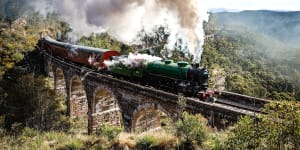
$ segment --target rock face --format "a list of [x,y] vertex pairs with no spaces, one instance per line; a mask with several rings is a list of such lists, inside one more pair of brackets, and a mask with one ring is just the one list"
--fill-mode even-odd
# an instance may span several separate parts
[[213,86],[212,86],[214,90],[220,91],[220,92],[225,90],[225,81],[226,77],[225,74],[224,69],[220,68],[218,69],[214,69],[212,72],[212,78],[211,78],[214,84]]
[[216,90],[220,91],[224,91],[225,89],[225,78],[227,77],[223,76],[218,76],[216,79],[215,85],[216,89]]

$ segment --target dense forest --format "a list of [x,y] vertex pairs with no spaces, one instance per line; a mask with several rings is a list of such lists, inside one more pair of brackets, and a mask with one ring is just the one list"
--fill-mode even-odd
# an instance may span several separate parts
[[[211,14],[209,21],[205,23],[206,41],[204,47],[205,50],[203,55],[202,64],[209,64],[211,70],[223,70],[222,72],[226,77],[226,90],[253,96],[277,100],[299,100],[300,98],[299,80],[300,74],[300,62],[298,59],[300,55],[299,47],[295,43],[295,45],[285,43],[278,38],[269,33],[275,34],[273,30],[277,29],[282,31],[280,21],[293,24],[292,19],[298,20],[295,14],[300,14],[295,12],[290,15],[290,12],[282,13],[262,11],[247,12],[233,13],[221,13]],[[269,29],[267,24],[273,21],[272,19],[277,21],[277,24],[273,24]],[[286,33],[293,33],[294,28],[286,28]],[[282,16],[288,15],[290,22],[281,19]],[[256,26],[262,26],[262,29],[258,30]],[[264,24],[260,22],[262,20],[268,23]],[[272,18],[269,14],[273,14]],[[281,14],[280,18],[277,14]],[[268,19],[262,19],[263,18],[270,18]]]
[[[261,116],[259,121],[247,116],[242,118],[236,125],[225,130],[214,129],[206,126],[207,120],[200,115],[192,115],[184,112],[185,98],[179,95],[178,103],[182,112],[180,120],[172,125],[165,127],[160,131],[146,134],[132,133],[124,133],[122,128],[109,125],[102,125],[93,135],[86,135],[86,123],[77,118],[71,119],[66,116],[66,105],[63,96],[55,92],[52,78],[46,76],[43,72],[43,64],[41,55],[36,49],[36,45],[41,36],[48,34],[57,39],[63,41],[69,41],[68,33],[72,31],[70,25],[60,19],[58,14],[42,15],[36,12],[23,10],[26,1],[22,0],[13,1],[3,0],[0,5],[0,147],[4,149],[110,149],[118,148],[141,149],[252,149],[296,149],[300,147],[300,104],[296,101],[300,99],[300,89],[299,85],[300,70],[298,45],[289,43],[287,38],[279,36],[279,33],[296,33],[297,26],[288,21],[297,21],[299,15],[297,11],[289,15],[289,20],[279,20],[282,16],[286,18],[285,13],[281,13],[265,11],[232,13],[212,13],[208,22],[204,22],[206,38],[201,64],[208,66],[212,76],[210,89],[218,89],[217,78],[226,77],[225,90],[253,96],[283,101],[279,103],[272,103],[264,108],[268,115]],[[98,34],[94,33],[89,36],[83,36],[76,42],[83,45],[119,50],[124,54],[138,50],[144,47],[138,45],[130,46],[113,39],[106,33]],[[156,30],[156,37],[140,37],[149,47],[161,43],[150,51],[146,49],[142,51],[156,55],[164,55],[156,51],[161,50],[166,39],[161,38],[157,42],[157,37],[163,36],[165,31],[161,28]],[[175,49],[171,58],[178,60],[189,60],[179,49]],[[269,25],[274,20],[267,20],[263,25],[261,21],[264,17],[273,19],[277,21],[271,28],[267,28],[265,24]],[[259,22],[265,28],[258,28],[255,22]],[[275,26],[289,24],[289,27],[283,28]],[[234,18],[238,24],[233,24],[233,21],[227,18]],[[254,24],[245,21],[253,20]],[[248,17],[253,13],[255,17]],[[291,34],[290,38],[297,37]]]

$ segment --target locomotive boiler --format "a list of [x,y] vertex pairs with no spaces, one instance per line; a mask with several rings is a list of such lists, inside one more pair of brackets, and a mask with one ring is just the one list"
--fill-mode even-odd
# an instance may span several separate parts
[[[199,96],[206,92],[208,87],[208,83],[210,76],[206,68],[201,68],[197,65],[191,65],[186,62],[181,61],[176,63],[171,60],[156,60],[158,61],[153,61],[146,64],[138,65],[138,67],[134,67],[130,65],[125,65],[120,62],[113,65],[109,67],[111,72],[115,75],[120,75],[126,78],[140,81],[140,83],[153,86],[173,93],[182,93],[188,96]],[[112,59],[119,59],[119,57],[115,57]],[[125,55],[120,57],[126,57]]]

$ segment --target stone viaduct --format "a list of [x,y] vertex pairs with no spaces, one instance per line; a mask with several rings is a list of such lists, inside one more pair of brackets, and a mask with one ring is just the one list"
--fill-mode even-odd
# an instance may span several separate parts
[[[167,117],[173,121],[177,120],[180,109],[177,103],[178,97],[177,95],[135,84],[114,78],[108,75],[104,75],[94,70],[81,66],[67,62],[44,53],[44,60],[45,72],[54,77],[55,89],[66,97],[67,109],[68,115],[71,117],[80,117],[86,119],[88,126],[88,133],[92,133],[98,126],[105,123],[109,123],[115,125],[122,125],[126,131],[135,131],[139,132],[156,129],[161,127],[161,117]],[[239,116],[252,113],[244,110],[231,109],[233,108],[212,103],[203,102],[196,99],[188,98],[185,110],[191,113],[200,113],[208,118],[210,125],[220,125],[220,122],[224,122],[228,123],[237,121]]]

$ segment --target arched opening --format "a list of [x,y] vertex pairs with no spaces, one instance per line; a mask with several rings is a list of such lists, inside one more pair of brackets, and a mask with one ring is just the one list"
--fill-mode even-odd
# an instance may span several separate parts
[[86,95],[82,82],[78,76],[76,76],[71,80],[71,84],[70,101],[70,115],[71,117],[88,118],[87,111],[88,113],[88,105]]
[[148,105],[150,106],[144,106],[141,108],[136,112],[134,114],[132,122],[132,131],[137,132],[153,131],[158,130],[165,129],[167,130],[171,128],[171,126],[173,123],[172,119],[165,113],[161,110],[154,106]]
[[58,68],[56,71],[56,77],[55,86],[56,92],[62,94],[64,96],[66,96],[66,92],[65,88],[66,90],[66,85],[64,75],[62,69]]
[[113,94],[113,93],[106,89],[103,88],[96,91],[94,95],[93,112],[93,127],[94,131],[99,125],[105,124],[103,123],[108,123],[112,125],[120,125],[120,118],[121,118],[119,106],[115,97]]

